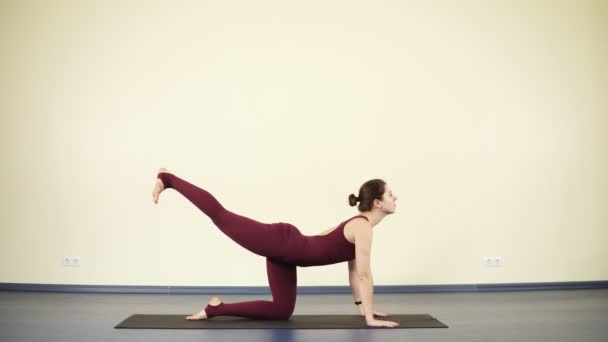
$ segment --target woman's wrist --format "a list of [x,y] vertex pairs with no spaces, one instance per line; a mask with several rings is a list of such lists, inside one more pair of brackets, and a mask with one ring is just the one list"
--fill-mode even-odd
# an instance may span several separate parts
[[356,301],[354,302],[361,316],[365,316],[365,309],[363,305],[361,305],[362,303],[362,301]]

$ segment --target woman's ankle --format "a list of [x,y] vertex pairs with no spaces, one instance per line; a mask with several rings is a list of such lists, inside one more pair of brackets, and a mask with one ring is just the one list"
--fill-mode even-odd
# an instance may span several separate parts
[[171,179],[170,179],[172,175],[168,173],[164,172],[160,172],[159,174],[158,172],[157,178],[161,180],[163,184],[164,188],[164,189],[171,188]]

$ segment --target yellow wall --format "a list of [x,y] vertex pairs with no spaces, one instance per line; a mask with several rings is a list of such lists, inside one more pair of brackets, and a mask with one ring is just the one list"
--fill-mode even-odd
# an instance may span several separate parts
[[[0,244],[0,282],[119,285],[266,286],[265,260],[241,248],[218,231],[210,221],[174,190],[164,193],[158,206],[152,204],[151,191],[158,167],[167,166],[177,175],[210,191],[231,211],[265,222],[291,222],[306,234],[316,234],[357,213],[345,200],[368,178],[385,178],[398,197],[398,212],[375,228],[372,268],[376,285],[452,284],[580,281],[608,279],[608,196],[607,9],[602,1],[531,2],[495,1],[182,1],[151,2],[143,1],[2,1],[0,11],[0,118],[1,149]],[[299,268],[299,285],[348,285],[346,263],[326,267]],[[502,268],[484,268],[482,257],[498,255],[505,259]],[[81,256],[81,268],[62,267],[62,256]]]

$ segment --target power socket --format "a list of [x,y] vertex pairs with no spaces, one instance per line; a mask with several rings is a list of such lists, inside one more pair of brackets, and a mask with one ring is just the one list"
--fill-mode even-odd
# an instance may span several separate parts
[[484,257],[484,263],[485,267],[502,267],[503,265],[503,257],[501,256],[488,256]]
[[64,256],[63,259],[63,266],[66,267],[80,267],[80,256]]

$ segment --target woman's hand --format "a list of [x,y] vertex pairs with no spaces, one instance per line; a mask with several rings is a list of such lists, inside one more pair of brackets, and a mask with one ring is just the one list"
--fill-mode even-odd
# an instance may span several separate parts
[[373,327],[395,327],[400,325],[400,324],[395,322],[389,321],[379,320],[367,318],[366,321],[367,325]]
[[374,313],[373,311],[374,316],[384,317],[388,317],[390,315],[387,313],[374,311]]
[[[374,311],[373,314],[375,316],[382,317],[386,317],[391,316],[387,313],[382,312]],[[366,316],[365,313],[365,312],[361,307],[359,310],[361,316]]]

